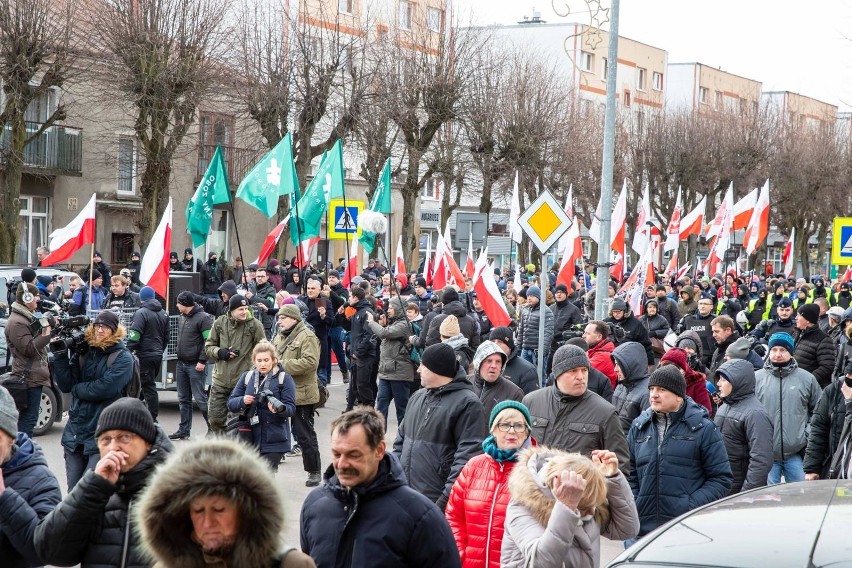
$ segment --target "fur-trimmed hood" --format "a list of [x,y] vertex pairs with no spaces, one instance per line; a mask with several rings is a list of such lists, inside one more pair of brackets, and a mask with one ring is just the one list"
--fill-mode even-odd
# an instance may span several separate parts
[[205,496],[226,496],[236,503],[240,517],[240,532],[234,544],[223,556],[224,564],[230,568],[268,566],[280,551],[280,534],[283,524],[283,500],[274,478],[259,456],[252,449],[228,439],[215,439],[186,444],[184,448],[172,455],[151,479],[136,509],[138,520],[137,524],[145,551],[162,567],[193,568],[207,566],[200,546],[192,540],[192,526],[189,512],[191,503],[195,498]]
[[88,345],[93,348],[98,348],[106,351],[125,339],[127,335],[127,331],[125,326],[119,323],[117,330],[103,341],[99,341],[96,337],[93,326],[90,325],[85,332],[85,339]]
[[[555,451],[543,446],[534,446],[519,452],[517,463],[510,475],[508,485],[513,502],[526,508],[542,527],[547,527],[554,506],[556,501],[550,488],[546,486],[543,477],[543,472],[550,458],[561,452]],[[595,520],[603,525],[608,520],[609,514],[608,504],[604,503],[595,512]]]

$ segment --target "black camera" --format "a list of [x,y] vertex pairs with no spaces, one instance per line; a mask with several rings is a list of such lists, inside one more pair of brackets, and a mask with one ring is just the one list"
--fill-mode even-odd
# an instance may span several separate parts
[[625,340],[626,334],[624,328],[617,324],[612,322],[607,322],[608,334],[613,343],[617,345],[621,343]]
[[85,340],[85,335],[86,329],[90,322],[89,317],[82,315],[58,318],[51,316],[47,316],[47,320],[52,329],[52,338],[49,344],[50,352],[57,353],[67,350],[80,353],[84,351],[87,347]]
[[266,389],[256,394],[257,402],[261,405],[270,404],[276,413],[284,412],[286,408],[285,404],[274,396],[271,390]]

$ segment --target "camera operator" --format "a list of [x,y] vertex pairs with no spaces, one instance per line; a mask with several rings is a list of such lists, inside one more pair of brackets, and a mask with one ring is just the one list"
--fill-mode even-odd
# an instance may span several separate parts
[[23,283],[17,287],[16,301],[12,303],[10,316],[5,327],[5,335],[8,348],[13,357],[12,373],[17,376],[26,376],[27,386],[25,405],[18,403],[19,415],[17,429],[31,437],[38,417],[42,390],[43,386],[50,386],[50,376],[48,364],[47,346],[50,340],[51,327],[35,313],[39,299],[38,289],[31,284]]
[[72,395],[72,402],[61,442],[64,449],[67,482],[69,491],[77,484],[86,470],[94,469],[100,458],[95,432],[101,412],[113,402],[120,398],[123,390],[130,382],[133,371],[133,359],[124,342],[127,332],[115,313],[103,310],[86,329],[81,341],[73,340],[66,341],[68,349],[54,349],[54,378],[61,391]]
[[249,418],[252,428],[253,444],[275,473],[285,453],[291,450],[291,438],[288,418],[294,415],[296,410],[296,387],[293,378],[285,372],[277,357],[275,347],[269,341],[263,340],[258,343],[252,351],[253,368],[243,373],[233,390],[228,401],[228,408],[231,412],[244,414]]

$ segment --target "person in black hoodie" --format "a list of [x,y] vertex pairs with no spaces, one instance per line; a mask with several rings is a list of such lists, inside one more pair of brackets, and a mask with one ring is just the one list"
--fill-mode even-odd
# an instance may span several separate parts
[[140,291],[139,296],[142,303],[139,309],[135,312],[131,323],[128,328],[128,350],[136,353],[139,359],[139,367],[141,379],[143,397],[155,421],[158,414],[158,395],[155,384],[161,370],[163,355],[167,345],[168,337],[169,319],[160,302],[156,298],[154,290],[148,286],[144,286]]
[[552,345],[550,347],[550,353],[554,353],[558,346],[556,343],[561,340],[563,332],[583,323],[583,318],[579,309],[569,300],[568,293],[568,288],[563,284],[558,284],[555,288],[554,296],[555,302],[549,307],[554,315],[554,325]]
[[832,458],[838,447],[842,436],[846,412],[846,400],[852,398],[852,387],[846,384],[841,371],[841,375],[823,390],[818,401],[810,422],[810,430],[803,463],[803,468],[806,480],[829,479]]
[[193,294],[193,301],[202,306],[205,312],[216,318],[222,315],[229,313],[229,302],[230,298],[238,294],[238,288],[233,280],[227,280],[219,286],[218,290],[219,298],[210,298],[206,296],[198,294]]
[[[131,260],[126,266],[127,269],[130,270],[130,278],[131,284],[138,285],[140,284],[139,277],[139,271],[141,267],[141,254],[137,251],[133,251],[131,255]],[[105,277],[105,282],[107,281]]]
[[643,347],[635,342],[625,342],[616,347],[611,356],[615,366],[618,382],[612,396],[612,404],[615,409],[626,435],[629,431],[632,423],[649,405],[649,374]]
[[0,554],[4,568],[23,568],[42,565],[34,547],[34,535],[37,524],[61,502],[62,496],[57,479],[51,471],[41,448],[26,435],[17,431],[18,413],[13,399],[5,388],[0,387],[0,525],[4,530],[0,531]]
[[620,326],[625,332],[622,342],[633,341],[642,345],[646,352],[647,364],[650,366],[655,364],[655,360],[650,339],[647,331],[643,324],[633,314],[630,307],[623,298],[617,297],[612,300],[610,310],[610,317],[605,320],[608,323],[614,323]]
[[848,308],[852,305],[852,292],[850,292],[850,282],[844,282],[840,284],[839,291],[836,296],[836,305],[844,309],[844,310]]
[[93,269],[98,271],[102,276],[104,282],[110,282],[112,274],[110,269],[108,265],[104,262],[102,257],[101,252],[96,250],[93,254]]
[[366,291],[358,285],[350,290],[349,306],[356,311],[349,319],[351,328],[350,332],[350,344],[352,364],[350,371],[352,373],[347,404],[347,411],[355,404],[373,406],[377,392],[377,385],[373,382],[372,377],[378,351],[375,337],[368,325],[368,314],[372,314],[375,320],[376,316],[369,302],[366,298]]
[[476,319],[470,314],[461,302],[459,294],[453,287],[447,286],[441,294],[442,310],[441,314],[436,316],[429,324],[425,343],[424,347],[428,347],[441,342],[440,333],[440,325],[447,316],[451,315],[455,315],[458,320],[460,330],[463,335],[469,338],[469,345],[474,351],[479,345],[481,340]]
[[210,252],[208,255],[208,261],[201,267],[201,273],[202,293],[206,296],[215,298],[217,294],[218,289],[225,280],[223,269],[219,266],[216,252]]
[[486,417],[482,406],[466,377],[466,373],[457,363],[453,348],[444,342],[426,348],[422,356],[419,370],[423,387],[412,396],[407,407],[405,420],[399,426],[393,452],[399,460],[410,487],[436,503],[441,510],[445,509],[453,484],[467,461],[482,452],[481,442],[487,435]]
[[131,397],[123,397],[106,407],[100,415],[95,433],[100,458],[93,471],[88,471],[55,509],[41,520],[35,531],[35,549],[43,563],[61,566],[80,564],[85,567],[102,566],[118,566],[139,567],[151,565],[136,531],[137,519],[132,510],[133,503],[147,485],[156,468],[165,460],[174,447],[165,434],[154,422],[143,402]]

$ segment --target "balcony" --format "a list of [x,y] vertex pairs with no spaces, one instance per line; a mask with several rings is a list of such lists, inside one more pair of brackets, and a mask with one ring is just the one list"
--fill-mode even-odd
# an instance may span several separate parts
[[[55,125],[48,128],[25,146],[23,152],[24,172],[44,174],[82,176],[82,129]],[[0,146],[3,152],[4,160],[9,147],[10,128],[8,125],[0,134]],[[26,122],[27,136],[31,136],[41,127],[41,123],[33,122]]]
[[[259,156],[259,152],[249,149],[222,145],[222,151],[223,157],[227,171],[230,189],[234,192],[242,179],[256,163]],[[216,149],[216,144],[202,144],[199,144],[199,152],[196,176],[196,183],[200,182],[204,175]]]

